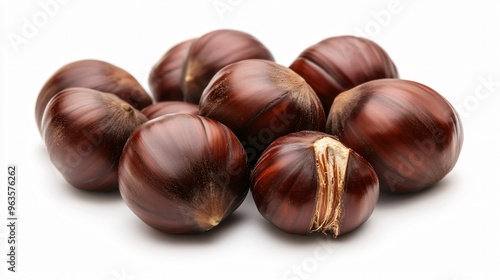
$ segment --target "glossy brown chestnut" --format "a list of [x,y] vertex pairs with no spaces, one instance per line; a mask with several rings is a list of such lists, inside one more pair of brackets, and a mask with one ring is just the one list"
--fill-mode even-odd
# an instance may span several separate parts
[[84,88],[70,88],[62,91],[52,98],[48,104],[43,117],[42,126],[42,135],[52,162],[70,184],[79,189],[91,191],[106,191],[118,189],[118,178],[117,174],[119,159],[126,141],[135,128],[148,120],[145,116],[115,95]]
[[166,233],[181,234],[188,234],[206,231],[216,226],[237,208],[242,203],[249,189],[249,174],[245,152],[235,135],[225,126],[213,120],[198,115],[182,114],[171,114],[149,121],[134,132],[125,146],[119,168],[119,184],[122,197],[131,210],[148,225]]
[[374,42],[367,39],[351,36],[340,36],[326,39],[310,47],[300,54],[298,58],[289,67],[303,77],[311,86],[319,96],[327,116],[331,106],[335,97],[342,92],[368,81],[377,79],[388,78],[398,78],[398,73],[395,65],[386,52],[378,45]]
[[321,132],[301,131],[284,136],[279,138],[268,147],[257,163],[252,175],[251,191],[258,210],[265,218],[284,231],[297,234],[308,234],[314,232],[330,233],[335,237],[350,232],[365,222],[373,211],[378,198],[379,188],[377,177],[371,165],[359,155],[332,136]]
[[199,114],[199,109],[197,105],[190,103],[178,101],[167,101],[163,102],[159,102],[145,108],[141,111],[149,120],[165,115],[175,113],[195,114],[195,115]]
[[325,117],[320,101],[311,88],[301,77],[288,68],[267,60],[246,60],[229,65],[217,73],[205,90],[200,101],[200,114],[209,117],[226,125],[235,133],[242,142],[246,150],[250,163],[254,164],[260,155],[271,142],[281,136],[294,132],[304,130],[315,130],[324,131]]
[[274,61],[273,57],[269,50],[259,41],[255,37],[243,32],[232,30],[218,30],[206,34],[195,41],[190,48],[187,60],[183,70],[182,88],[184,93],[185,101],[198,104],[203,91],[213,76],[223,67],[235,62],[248,59],[262,59]]
[[41,123],[43,114],[47,104],[54,95],[67,88],[76,87],[88,88],[109,93],[113,93],[139,110],[152,104],[151,98],[141,86],[134,77],[124,70],[111,64],[97,60],[83,60],[68,64],[59,69],[45,84],[41,90],[36,101],[35,114],[36,119],[39,130],[41,131]]
[[189,48],[196,39],[192,39],[180,43],[168,50],[160,60],[153,68],[149,77],[149,85],[155,101],[157,102],[164,101],[180,101],[184,100],[184,96],[181,85],[182,77],[182,70],[188,56]]
[[457,113],[447,100],[432,89],[416,82],[396,79],[382,79],[368,82],[343,93],[335,99],[327,121],[327,132],[338,136],[341,141],[357,152],[370,162],[377,173],[382,189],[390,192],[401,193],[417,191],[435,184],[451,171],[458,159],[461,150],[463,139],[463,131],[461,122]]

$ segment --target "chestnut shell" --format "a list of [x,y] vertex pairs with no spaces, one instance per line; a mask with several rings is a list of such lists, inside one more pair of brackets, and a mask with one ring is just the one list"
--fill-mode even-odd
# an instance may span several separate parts
[[165,115],[175,113],[195,114],[199,114],[199,109],[197,105],[190,103],[178,101],[167,101],[163,102],[159,102],[151,105],[140,111],[149,119],[153,119]]
[[378,45],[373,41],[363,38],[351,36],[339,36],[325,39],[302,52],[296,60],[289,67],[303,77],[311,86],[321,100],[326,115],[328,115],[331,106],[336,96],[342,92],[350,89],[365,82],[372,80],[386,78],[398,78],[398,72],[395,65],[387,53]]
[[368,82],[343,93],[335,99],[327,121],[327,132],[338,136],[341,141],[356,151],[371,163],[378,175],[382,190],[397,193],[414,192],[431,186],[438,182],[451,171],[459,157],[463,141],[463,128],[458,114],[446,99],[432,89],[417,82],[395,79],[382,79]]
[[229,64],[248,59],[262,59],[274,61],[274,58],[269,50],[259,41],[251,35],[240,31],[232,30],[217,30],[206,34],[198,39],[191,45],[186,63],[183,68],[182,81],[182,87],[184,95],[184,100],[191,103],[198,104],[203,91],[210,81],[213,76],[221,69]]
[[217,225],[236,209],[243,201],[249,189],[249,174],[245,152],[235,135],[225,126],[213,120],[198,115],[180,114],[171,114],[149,121],[134,132],[125,146],[119,168],[119,185],[121,194],[126,204],[139,218],[152,227],[167,233],[178,234],[188,234],[206,231]]
[[164,101],[184,101],[184,95],[182,89],[182,74],[184,65],[188,56],[189,50],[191,46],[196,39],[191,39],[180,43],[168,50],[154,67],[150,73],[149,80],[149,86],[152,92],[154,100],[157,102]]
[[[280,137],[269,146],[257,163],[251,177],[251,191],[258,210],[265,218],[281,229],[289,233],[300,234],[308,234],[315,231],[320,231],[324,233],[332,233],[334,237],[350,232],[365,222],[374,210],[379,195],[379,185],[375,172],[368,162],[359,155],[341,143],[334,137],[325,133],[310,131],[302,131]],[[333,183],[327,187],[328,182]],[[331,222],[321,223],[326,220]]]
[[53,96],[65,89],[75,87],[89,88],[103,92],[114,94],[130,104],[135,108],[140,110],[152,104],[152,100],[136,79],[124,70],[116,66],[106,62],[97,60],[81,60],[65,65],[54,73],[44,85],[39,94],[36,102],[35,111],[35,116],[38,127],[41,132],[41,123],[43,114],[47,104]]
[[238,137],[245,147],[250,163],[254,164],[260,155],[271,142],[281,136],[294,132],[304,130],[314,130],[323,131],[325,124],[325,115],[318,98],[305,80],[288,68],[267,60],[245,60],[227,66],[217,73],[205,90],[200,101],[200,115],[206,116],[227,125]]
[[52,98],[45,111],[42,123],[42,135],[51,160],[55,166],[69,183],[76,188],[91,191],[109,191],[118,189],[118,165],[122,150],[130,134],[141,124],[147,121],[145,116],[115,95],[85,88],[70,88],[62,91]]

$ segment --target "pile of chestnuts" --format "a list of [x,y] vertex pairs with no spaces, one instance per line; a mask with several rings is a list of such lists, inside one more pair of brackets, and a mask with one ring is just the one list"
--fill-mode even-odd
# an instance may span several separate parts
[[328,38],[308,48],[288,67],[276,63],[271,53],[258,39],[246,33],[232,30],[216,30],[200,37],[184,41],[168,50],[152,69],[148,80],[153,99],[133,76],[117,66],[98,60],[76,61],[60,68],[43,86],[38,96],[35,109],[36,122],[52,162],[71,186],[82,190],[98,192],[118,190],[127,206],[145,223],[165,233],[188,234],[203,232],[215,227],[239,207],[250,191],[259,212],[274,225],[289,233],[304,234],[319,232],[337,237],[356,229],[368,219],[376,206],[380,191],[391,193],[412,193],[433,186],[451,171],[458,159],[463,141],[463,129],[458,114],[446,99],[429,87],[412,81],[399,79],[395,64],[384,50],[372,40],[350,36]]

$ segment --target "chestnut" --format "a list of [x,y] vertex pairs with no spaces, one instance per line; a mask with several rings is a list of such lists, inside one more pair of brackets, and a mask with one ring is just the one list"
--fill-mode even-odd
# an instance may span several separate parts
[[230,214],[238,208],[245,198],[249,188],[249,173],[245,151],[236,137],[227,127],[215,121],[198,115],[184,114],[170,114],[150,121],[141,126],[133,133],[125,146],[119,168],[119,190],[126,204],[139,218],[152,227],[166,233],[179,234],[190,234],[206,231],[216,226]]
[[183,69],[182,80],[182,87],[184,95],[184,101],[198,104],[201,94],[213,76],[223,67],[232,63],[247,59],[262,59],[274,61],[273,57],[269,50],[259,41],[255,37],[243,32],[232,30],[217,30],[206,34],[198,39],[191,45],[187,59]]
[[42,124],[42,135],[51,160],[55,166],[69,183],[76,188],[91,191],[109,191],[118,189],[118,174],[117,174],[119,159],[126,141],[135,128],[147,121],[147,118],[128,103],[122,100],[115,95],[85,88],[68,88],[55,95],[47,105],[44,114]]
[[54,73],[44,85],[39,94],[36,102],[35,111],[35,115],[38,128],[41,133],[41,127],[42,117],[47,104],[51,98],[59,92],[67,88],[76,87],[88,88],[109,93],[113,93],[139,110],[152,104],[152,100],[136,79],[124,70],[116,66],[103,61],[95,60],[82,60],[67,64]]
[[304,130],[315,130],[324,131],[326,118],[319,99],[309,85],[297,74],[288,68],[270,61],[262,60],[246,60],[226,66],[215,75],[203,93],[200,102],[200,114],[218,121],[229,127],[238,137],[242,142],[246,150],[250,163],[253,165],[264,150],[271,142],[281,136],[294,132]]
[[151,105],[141,110],[141,111],[149,120],[165,115],[175,113],[199,114],[199,110],[197,105],[190,103],[178,101],[166,101],[164,102],[159,102]]
[[266,150],[258,161],[251,177],[251,191],[256,205],[260,213],[273,224],[286,232],[305,235],[314,232],[330,233],[335,237],[350,232],[365,222],[374,210],[379,194],[379,186],[377,177],[371,165],[359,155],[332,136],[324,133],[312,131],[301,131],[284,136],[273,142]]
[[416,82],[396,79],[382,79],[368,82],[338,95],[333,104],[327,120],[327,132],[337,136],[345,144],[357,152],[372,164],[380,181],[381,189],[395,193],[404,193],[417,191],[434,185],[452,170],[459,157],[463,140],[463,128],[459,117],[457,113],[447,100],[431,88]]
[[309,83],[321,100],[326,115],[328,115],[331,106],[335,97],[342,92],[368,81],[377,79],[388,78],[398,78],[398,72],[395,65],[387,53],[378,45],[374,42],[368,39],[351,36],[339,36],[326,39],[308,48],[291,64],[290,68],[299,74]]
[[182,79],[182,70],[188,55],[189,49],[195,39],[190,39],[176,45],[167,51],[160,60],[153,68],[149,77],[149,85],[153,95],[153,97],[156,102],[165,101],[180,101],[184,100],[184,95],[182,91],[181,81]]

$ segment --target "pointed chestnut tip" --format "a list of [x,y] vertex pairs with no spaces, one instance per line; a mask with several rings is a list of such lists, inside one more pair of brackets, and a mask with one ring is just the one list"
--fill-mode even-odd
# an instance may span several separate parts
[[208,224],[212,226],[213,227],[217,226],[221,221],[222,219],[220,217],[216,216],[217,217],[210,217],[208,221]]
[[214,214],[207,215],[203,214],[201,214],[196,217],[196,214],[194,218],[195,219],[199,229],[199,232],[205,232],[210,230],[216,227],[221,223],[224,218],[224,215]]
[[121,103],[121,105],[120,105],[122,109],[123,109],[127,112],[129,113],[133,113],[134,111],[133,107],[130,104],[126,103]]
[[119,167],[119,186],[122,197],[129,208],[147,224],[163,232],[173,234],[193,234],[205,232],[217,226],[241,205],[248,192],[249,184],[249,173],[245,151],[235,135],[225,126],[218,122],[198,115],[186,114],[171,114],[150,121],[139,127],[129,139],[121,157]]

